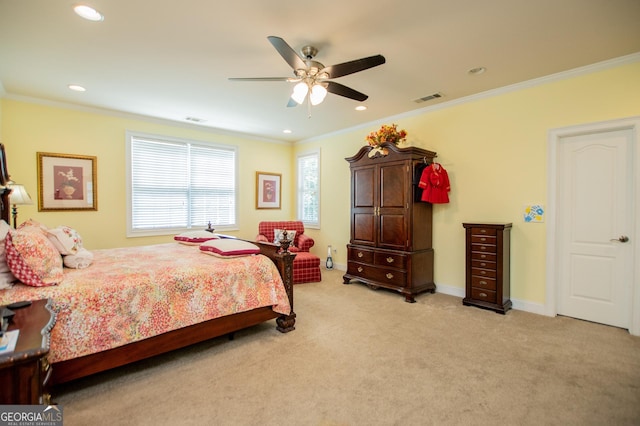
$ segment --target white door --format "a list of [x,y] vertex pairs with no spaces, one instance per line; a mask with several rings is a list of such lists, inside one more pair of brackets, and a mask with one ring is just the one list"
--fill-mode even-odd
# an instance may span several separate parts
[[628,329],[631,323],[633,276],[633,246],[630,242],[633,229],[633,131],[629,129],[616,130],[602,130],[584,134],[561,137],[558,141],[557,176],[557,218],[556,231],[558,272],[557,313],[563,315]]

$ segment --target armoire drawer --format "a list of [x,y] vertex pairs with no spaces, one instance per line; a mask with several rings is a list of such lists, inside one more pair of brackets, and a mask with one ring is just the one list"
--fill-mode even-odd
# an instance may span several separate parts
[[493,228],[483,227],[474,227],[471,232],[471,237],[478,236],[496,236],[497,234],[497,230]]
[[496,237],[494,236],[477,235],[473,235],[472,234],[471,239],[472,244],[486,244],[495,245],[496,243]]
[[472,267],[477,268],[487,269],[496,270],[497,265],[496,262],[489,261],[485,260],[478,260],[472,259]]
[[495,278],[497,274],[496,270],[476,268],[471,267],[471,272],[472,276]]
[[374,253],[372,250],[362,249],[363,248],[349,247],[349,259],[352,260],[363,263],[374,264]]
[[471,244],[471,250],[474,252],[478,252],[483,253],[481,252],[490,253],[496,253],[497,251],[497,247],[496,245],[488,244],[472,243],[474,244]]
[[407,256],[399,254],[394,253],[376,252],[374,256],[374,264],[379,266],[395,268],[400,269],[406,269],[407,261]]
[[496,292],[494,291],[483,289],[476,288],[472,288],[471,291],[472,295],[471,296],[473,299],[490,303],[496,303]]
[[406,286],[407,275],[404,271],[397,270],[390,268],[381,268],[355,262],[348,262],[347,273],[351,275],[379,282],[382,285],[387,284],[400,287]]
[[494,262],[496,262],[498,256],[494,253],[478,252],[471,252],[471,259],[474,260],[484,260]]
[[496,279],[475,276],[471,276],[471,286],[477,288],[482,289],[491,290],[495,291],[497,288]]

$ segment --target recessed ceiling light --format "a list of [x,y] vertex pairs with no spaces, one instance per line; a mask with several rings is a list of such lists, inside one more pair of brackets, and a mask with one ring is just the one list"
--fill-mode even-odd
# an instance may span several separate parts
[[468,74],[473,75],[478,75],[483,73],[487,70],[486,69],[485,67],[477,67],[469,70],[468,69]]
[[85,92],[86,90],[87,89],[82,86],[74,84],[69,84],[68,87],[71,90],[79,92]]
[[81,4],[78,4],[73,7],[74,12],[83,18],[92,21],[104,21],[104,16],[99,12],[93,8],[89,6]]
[[284,131],[283,129],[283,133],[287,134],[291,134],[292,132],[293,131],[289,129],[285,129]]
[[355,107],[355,110],[359,111],[363,111],[367,109],[367,107],[363,105],[358,105],[360,106]]

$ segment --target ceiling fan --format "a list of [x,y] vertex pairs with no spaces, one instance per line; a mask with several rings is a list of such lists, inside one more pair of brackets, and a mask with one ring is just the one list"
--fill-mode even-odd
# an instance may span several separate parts
[[313,60],[319,50],[312,46],[304,46],[301,50],[303,57],[294,51],[281,37],[269,36],[268,40],[293,70],[294,77],[230,78],[228,80],[241,81],[279,81],[296,82],[292,95],[287,106],[292,107],[303,103],[305,99],[312,105],[317,105],[323,101],[327,93],[331,93],[362,102],[366,100],[368,96],[351,88],[330,80],[371,68],[385,63],[385,59],[381,54],[326,67],[322,64]]

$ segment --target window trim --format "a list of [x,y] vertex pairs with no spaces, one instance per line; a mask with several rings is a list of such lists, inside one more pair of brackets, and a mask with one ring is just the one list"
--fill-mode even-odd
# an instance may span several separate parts
[[[296,197],[297,201],[296,206],[296,212],[297,220],[303,221],[305,228],[316,229],[320,229],[321,223],[321,151],[319,147],[314,149],[297,153],[296,158],[296,173],[297,177],[296,182]],[[301,195],[301,182],[302,176],[300,172],[300,159],[303,157],[309,157],[311,156],[316,156],[318,163],[318,185],[317,190],[318,218],[318,222],[307,222],[302,220],[302,203],[303,198]]]
[[160,135],[127,130],[126,133],[125,156],[126,178],[126,207],[127,213],[126,234],[126,238],[173,235],[186,231],[201,229],[205,229],[205,227],[187,227],[165,228],[157,230],[132,230],[132,204],[131,200],[132,192],[132,172],[131,168],[132,164],[131,152],[132,138],[138,138],[161,142],[178,143],[202,146],[227,150],[234,152],[235,184],[235,193],[234,195],[236,208],[235,212],[234,223],[227,225],[213,225],[217,231],[220,230],[229,231],[238,230],[239,200],[240,183],[239,180],[239,149],[237,145],[223,144],[206,141]]

